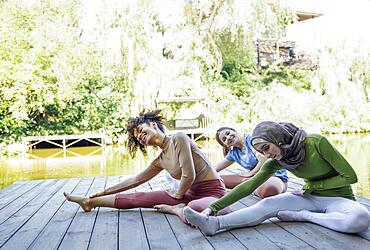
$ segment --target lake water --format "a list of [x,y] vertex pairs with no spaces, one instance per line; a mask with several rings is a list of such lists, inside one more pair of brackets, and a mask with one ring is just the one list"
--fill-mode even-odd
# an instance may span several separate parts
[[[100,147],[91,147],[69,148],[67,152],[57,149],[37,149],[24,156],[20,156],[9,158],[0,162],[0,189],[5,187],[13,183],[18,180],[29,180],[59,178],[86,177],[91,176],[104,176],[133,175],[144,169],[150,162],[150,157],[147,159],[143,158],[139,152],[137,159],[131,159],[122,148],[109,146],[104,150]],[[332,135],[327,137],[346,158],[354,168],[360,181],[352,186],[356,194],[365,197],[370,198],[370,134],[365,135]],[[204,141],[202,149],[206,154],[213,164],[222,158],[221,148],[217,146],[215,142],[211,141]],[[149,154],[154,157],[156,153],[153,149]]]

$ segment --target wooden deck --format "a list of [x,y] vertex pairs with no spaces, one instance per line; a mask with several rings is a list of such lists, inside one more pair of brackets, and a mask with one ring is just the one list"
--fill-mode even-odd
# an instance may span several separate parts
[[[370,249],[370,230],[354,235],[344,234],[333,231],[311,223],[294,223],[280,222],[275,217],[256,227],[237,229],[221,233],[212,237],[205,237],[200,231],[182,223],[176,216],[172,215],[159,213],[152,209],[142,209],[120,210],[108,208],[95,209],[88,213],[82,212],[78,205],[65,201],[63,191],[70,192],[76,195],[85,195],[93,193],[118,182],[124,177],[101,177],[24,181],[18,182],[0,191],[0,249],[7,249],[131,249],[250,249]],[[162,189],[166,178],[158,177],[146,184],[141,185],[136,191]],[[253,204],[259,200],[255,196],[249,196],[233,205],[231,209],[239,209]],[[296,189],[301,187],[301,181],[294,179],[289,182],[289,189]],[[370,210],[370,201],[366,199],[359,199],[363,203]]]

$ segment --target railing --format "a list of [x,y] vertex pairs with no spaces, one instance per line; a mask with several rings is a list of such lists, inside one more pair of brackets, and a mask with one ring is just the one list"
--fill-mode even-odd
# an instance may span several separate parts
[[[106,145],[106,140],[104,130],[100,128],[99,133],[87,133],[76,135],[60,135],[38,136],[28,136],[22,138],[22,143],[27,146],[28,150],[36,147],[39,143],[45,142],[65,150],[69,147],[71,147],[77,143],[84,140],[98,146],[105,147]],[[93,139],[100,139],[100,142],[97,141]]]

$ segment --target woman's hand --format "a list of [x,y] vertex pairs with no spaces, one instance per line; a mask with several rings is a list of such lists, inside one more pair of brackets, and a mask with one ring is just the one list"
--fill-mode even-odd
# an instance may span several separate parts
[[202,211],[202,215],[203,213],[206,217],[206,219],[208,219],[210,215],[214,214],[213,213],[211,209],[210,208],[206,208],[206,209]]
[[305,183],[305,184],[302,189],[304,195],[305,193],[306,195],[311,193],[313,191],[312,187],[309,183]]
[[182,197],[181,195],[181,197],[177,194],[177,190],[173,189],[166,189],[165,192],[170,196],[175,199],[181,199]]
[[89,196],[89,198],[94,198],[98,197],[103,196],[105,195],[105,191],[100,191],[102,192],[98,192],[94,194]]
[[303,196],[304,194],[304,190],[293,190],[291,193],[298,196]]
[[308,183],[306,183],[302,188],[301,190],[296,190],[292,191],[292,194],[299,195],[299,196],[306,195],[310,194],[313,190],[311,185]]
[[268,158],[264,155],[260,153],[257,152],[256,156],[257,160],[263,164]]

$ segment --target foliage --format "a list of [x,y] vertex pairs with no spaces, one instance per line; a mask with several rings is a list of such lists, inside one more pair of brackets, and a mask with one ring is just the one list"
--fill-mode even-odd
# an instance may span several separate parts
[[103,61],[106,51],[101,50],[91,43],[80,38],[83,31],[79,28],[79,6],[78,1],[71,0],[66,2],[58,2],[54,5],[48,1],[35,2],[28,5],[22,2],[4,2],[1,7],[2,35],[5,39],[1,40],[0,47],[2,57],[0,61],[1,69],[0,75],[1,97],[0,122],[1,139],[10,142],[14,141],[25,135],[75,133],[98,130],[103,127],[112,133],[122,131],[122,119],[128,112],[122,109],[127,102],[125,97],[128,91],[127,82],[119,72],[107,69],[108,63]]

